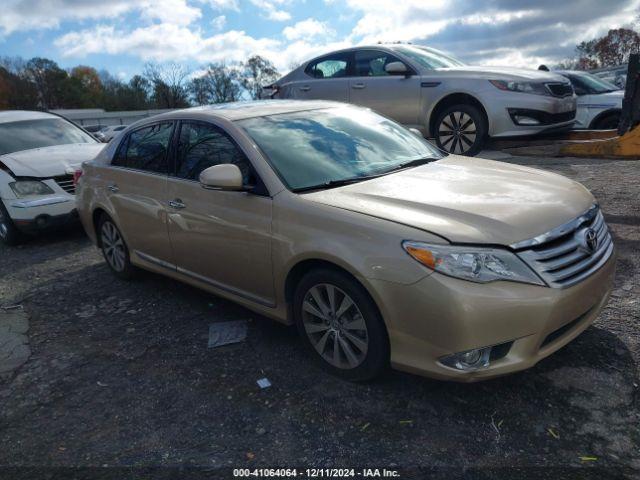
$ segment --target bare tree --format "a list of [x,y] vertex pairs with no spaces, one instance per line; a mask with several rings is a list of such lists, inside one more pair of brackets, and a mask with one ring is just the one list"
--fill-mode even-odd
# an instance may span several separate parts
[[261,98],[262,88],[271,84],[278,79],[279,75],[278,71],[271,61],[255,54],[242,64],[242,78],[241,83],[253,100]]
[[190,71],[180,64],[174,63],[159,64],[155,63],[146,63],[143,76],[152,84],[153,94],[153,99],[158,107],[163,108],[180,108],[188,106],[187,79],[189,75]]

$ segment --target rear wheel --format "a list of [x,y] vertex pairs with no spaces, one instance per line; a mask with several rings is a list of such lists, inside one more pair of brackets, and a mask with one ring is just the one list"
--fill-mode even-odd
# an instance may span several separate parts
[[365,381],[377,377],[389,365],[389,347],[386,329],[375,304],[362,286],[348,275],[329,269],[324,269],[311,272],[304,276],[297,288],[294,298],[294,311],[299,332],[308,348],[322,363],[325,369],[338,376],[353,381]]
[[435,125],[434,133],[437,146],[448,153],[472,156],[476,155],[481,149],[484,144],[487,133],[487,122],[482,113],[475,106],[464,104],[449,106],[443,110],[438,114]]
[[130,262],[129,250],[120,231],[113,221],[108,215],[104,214],[99,220],[98,229],[98,233],[100,241],[100,246],[108,266],[115,275],[123,279],[129,279],[134,276],[136,269]]
[[10,217],[2,201],[0,199],[0,241],[10,246],[15,246],[23,242],[25,238],[24,236],[17,228]]

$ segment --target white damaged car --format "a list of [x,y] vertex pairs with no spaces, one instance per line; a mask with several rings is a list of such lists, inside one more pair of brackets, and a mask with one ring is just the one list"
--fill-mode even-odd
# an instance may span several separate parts
[[77,220],[75,200],[75,175],[83,162],[94,158],[104,146],[83,130],[64,118],[49,113],[28,111],[0,111],[0,240],[9,245],[17,245],[28,235],[53,227],[61,226]]

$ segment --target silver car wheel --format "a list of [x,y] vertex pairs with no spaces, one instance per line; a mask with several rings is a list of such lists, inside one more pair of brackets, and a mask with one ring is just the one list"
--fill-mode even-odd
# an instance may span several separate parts
[[334,285],[323,283],[314,286],[308,290],[304,297],[302,305],[302,316],[303,324],[306,334],[314,348],[329,364],[342,369],[352,369],[362,364],[366,357],[369,341],[366,323],[357,305],[349,295]]
[[476,140],[477,130],[476,124],[471,117],[466,112],[454,111],[442,119],[438,129],[438,133],[440,144],[447,152],[457,154],[463,154],[470,150]]
[[126,259],[125,246],[122,238],[118,230],[114,224],[109,221],[105,221],[102,225],[101,232],[101,242],[103,251],[108,263],[115,271],[120,272],[124,271],[126,263]]

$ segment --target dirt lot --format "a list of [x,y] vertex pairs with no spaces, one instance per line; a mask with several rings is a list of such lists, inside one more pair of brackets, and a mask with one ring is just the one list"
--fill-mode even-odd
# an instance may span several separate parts
[[[618,248],[618,271],[614,294],[598,321],[574,342],[528,371],[485,383],[466,385],[434,381],[393,371],[376,383],[362,385],[345,383],[322,372],[304,352],[294,330],[273,323],[231,303],[163,277],[149,274],[130,284],[111,276],[101,257],[79,229],[37,239],[20,248],[0,248],[0,306],[21,305],[30,318],[28,336],[32,355],[23,366],[0,381],[0,466],[65,466],[204,467],[214,469],[225,467],[326,466],[464,468],[513,476],[501,467],[550,467],[536,470],[558,479],[561,472],[601,478],[633,473],[622,468],[640,469],[638,381],[640,294],[640,161],[608,161],[523,158],[511,161],[553,170],[584,183],[599,199]],[[214,349],[206,348],[209,323],[233,319],[250,319],[249,334],[245,343]],[[255,381],[267,376],[273,387],[261,390]]]

